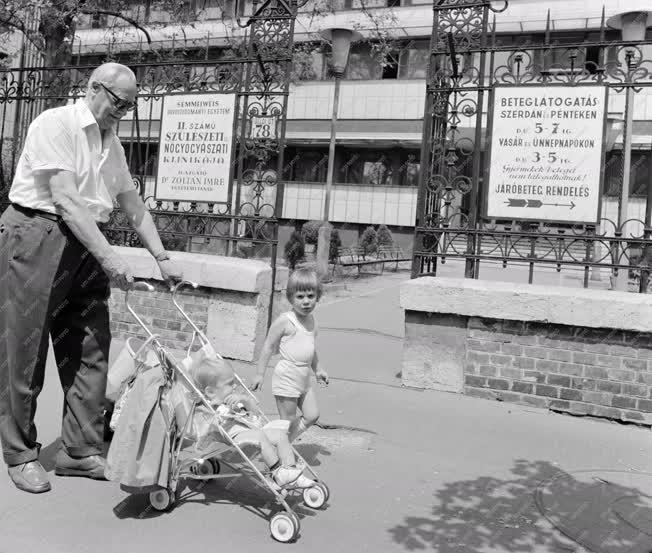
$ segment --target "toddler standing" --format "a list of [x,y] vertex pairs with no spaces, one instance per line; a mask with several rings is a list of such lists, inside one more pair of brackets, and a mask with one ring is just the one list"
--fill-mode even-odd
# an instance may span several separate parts
[[[314,372],[316,380],[328,384],[328,374],[319,365],[315,344],[317,332],[316,322],[312,313],[321,296],[322,290],[320,281],[315,271],[308,269],[297,269],[289,276],[286,294],[292,310],[280,315],[270,327],[259,361],[257,374],[252,381],[251,387],[252,391],[261,390],[269,359],[277,350],[281,357],[274,370],[272,380],[272,392],[275,397],[279,416],[283,420],[290,421],[289,434],[290,443],[299,435],[318,420],[319,414],[316,395],[311,383],[311,377]],[[301,416],[297,416],[297,407],[301,412]]]

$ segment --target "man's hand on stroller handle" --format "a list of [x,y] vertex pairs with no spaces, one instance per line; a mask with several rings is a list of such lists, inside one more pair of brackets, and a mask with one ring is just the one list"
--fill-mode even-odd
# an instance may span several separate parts
[[179,266],[172,260],[168,257],[162,256],[156,259],[158,266],[164,281],[165,281],[171,289],[175,283],[183,280],[183,272]]

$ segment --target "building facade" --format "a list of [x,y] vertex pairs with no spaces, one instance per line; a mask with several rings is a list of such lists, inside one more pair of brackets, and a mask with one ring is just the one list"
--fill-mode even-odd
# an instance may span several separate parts
[[[283,174],[280,178],[282,192],[282,242],[292,229],[308,220],[321,218],[323,212],[334,85],[328,70],[329,46],[320,41],[319,30],[345,25],[359,30],[365,39],[352,45],[341,88],[333,182],[329,220],[341,229],[344,245],[355,242],[365,226],[387,224],[406,250],[410,249],[416,210],[426,86],[433,15],[432,0],[341,0],[327,3],[329,9],[316,9],[313,1],[300,8],[295,29],[296,70],[289,99]],[[548,0],[511,0],[505,12],[496,13],[493,31],[497,45],[542,43],[547,32],[553,44],[574,44],[597,39],[604,13],[605,18],[628,10],[641,9],[639,0]],[[165,13],[150,13],[154,43],[160,45],[192,47],[219,52],[244,33],[234,22],[232,15],[216,6],[197,8],[198,23],[183,29],[165,23]],[[652,182],[652,99],[646,88],[637,94],[634,110],[630,219],[644,220],[647,191]],[[136,29],[114,26],[98,19],[81,22],[75,48],[78,65],[98,63],[109,50],[114,58],[127,59],[131,50],[142,49],[142,38]],[[609,96],[602,217],[617,219],[623,135],[624,95],[616,93]],[[132,121],[124,121],[119,129],[127,150],[139,147],[140,166],[131,169],[145,177],[147,194],[153,191],[158,151],[156,110],[150,105],[140,105],[140,128],[148,127],[147,140],[135,139]],[[581,49],[573,62],[591,66],[595,52],[589,47]],[[620,30],[607,30],[606,40],[620,40]],[[461,212],[468,208],[462,198],[452,206]],[[643,57],[652,60],[652,47],[643,46]],[[461,71],[475,60],[460,59]],[[563,65],[571,60],[558,59],[552,63]],[[135,15],[144,7],[134,3]],[[475,133],[469,127],[460,132]]]

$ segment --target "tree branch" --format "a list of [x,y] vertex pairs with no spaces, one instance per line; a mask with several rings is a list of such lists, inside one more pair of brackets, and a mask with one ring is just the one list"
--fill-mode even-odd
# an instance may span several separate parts
[[[0,15],[0,25],[18,30],[37,48],[40,49],[43,47],[42,40],[39,40],[39,33],[27,28],[24,22],[17,19],[13,15],[9,17],[5,15]],[[0,30],[0,36],[2,33]]]
[[106,10],[96,9],[88,10],[90,9],[80,9],[79,12],[88,15],[105,15],[115,17],[123,20],[142,32],[145,36],[149,45],[151,45],[152,40],[150,35],[148,31],[139,23],[135,20],[118,12]]

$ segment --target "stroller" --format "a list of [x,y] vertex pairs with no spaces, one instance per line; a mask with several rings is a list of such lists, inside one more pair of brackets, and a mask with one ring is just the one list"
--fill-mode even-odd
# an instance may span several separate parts
[[[159,389],[151,394],[163,414],[161,426],[166,434],[155,446],[165,450],[160,452],[161,468],[156,485],[130,491],[148,493],[151,507],[160,511],[169,510],[175,503],[180,481],[184,479],[207,480],[232,476],[247,475],[258,485],[268,490],[282,509],[272,514],[269,520],[270,533],[279,542],[290,542],[298,536],[301,522],[288,503],[288,495],[302,493],[304,505],[314,509],[324,508],[329,498],[329,490],[294,447],[294,452],[314,481],[312,487],[292,489],[292,485],[281,487],[274,481],[268,468],[257,465],[257,454],[248,455],[249,444],[237,444],[222,426],[219,412],[196,386],[189,369],[190,353],[194,345],[206,348],[222,362],[225,362],[213,349],[208,339],[181,307],[177,298],[180,289],[185,286],[198,287],[195,283],[184,281],[177,284],[172,291],[172,302],[193,330],[193,336],[185,360],[179,361],[163,347],[158,335],[152,333],[130,304],[130,291],[127,291],[125,299],[127,309],[147,334],[147,339],[137,349],[129,339],[119,358],[131,358],[131,373],[126,379],[124,370],[117,377],[113,365],[107,389],[113,388],[115,397],[119,395],[113,417],[117,419],[116,433],[117,437],[120,419],[129,408],[129,401],[140,402],[132,397],[134,384],[143,375],[156,373],[159,377],[156,385]],[[223,438],[222,443],[214,443],[206,449],[189,448],[187,442],[195,409],[200,405],[213,415],[213,421]],[[177,423],[168,397],[174,383],[182,384],[194,398],[188,418],[183,425]],[[132,289],[154,291],[154,287],[144,282],[136,282]],[[254,416],[272,426],[259,406]],[[235,380],[250,396],[255,397],[236,373]],[[143,433],[150,432],[153,426],[149,419],[143,426]],[[229,475],[221,474],[223,465],[237,472]],[[134,427],[133,419],[129,419],[123,426]],[[121,380],[120,393],[115,392]],[[150,371],[155,364],[158,371]]]

